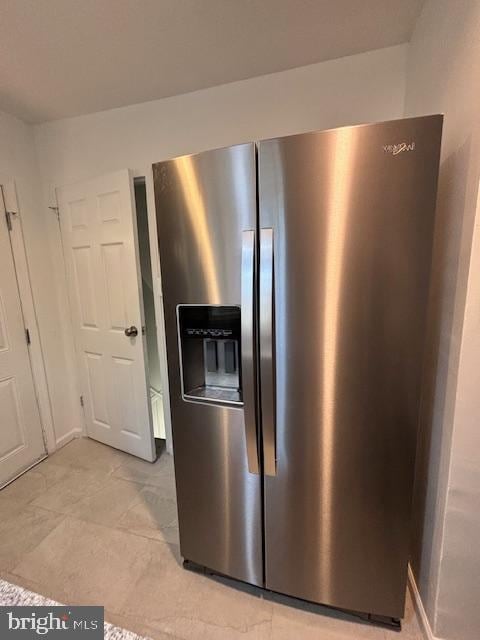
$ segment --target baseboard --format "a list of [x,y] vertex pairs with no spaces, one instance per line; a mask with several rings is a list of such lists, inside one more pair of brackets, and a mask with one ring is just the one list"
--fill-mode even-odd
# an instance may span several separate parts
[[83,433],[81,429],[75,428],[73,429],[56,440],[56,450],[60,449],[67,444],[72,440],[76,438],[82,437]]
[[409,563],[408,570],[408,584],[421,629],[426,640],[438,640],[434,635],[420,596],[413,572]]

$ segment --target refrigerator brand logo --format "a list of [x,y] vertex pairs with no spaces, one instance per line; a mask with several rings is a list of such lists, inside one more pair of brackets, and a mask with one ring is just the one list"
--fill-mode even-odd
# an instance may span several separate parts
[[401,142],[403,143],[383,145],[383,149],[385,153],[389,153],[395,156],[403,152],[413,151],[415,148],[415,142],[405,143],[407,142]]

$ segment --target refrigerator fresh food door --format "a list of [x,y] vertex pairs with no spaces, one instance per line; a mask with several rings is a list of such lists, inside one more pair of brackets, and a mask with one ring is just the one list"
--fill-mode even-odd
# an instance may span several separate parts
[[442,116],[434,116],[293,136],[259,143],[260,257],[259,314],[262,427],[265,462],[265,515],[266,585],[269,589],[333,606],[391,617],[403,616],[409,546],[409,527],[429,284]]
[[261,477],[258,472],[254,354],[254,291],[255,285],[256,205],[255,148],[252,143],[159,162],[153,166],[164,304],[181,552],[184,558],[224,574],[255,584],[263,584],[261,496]]

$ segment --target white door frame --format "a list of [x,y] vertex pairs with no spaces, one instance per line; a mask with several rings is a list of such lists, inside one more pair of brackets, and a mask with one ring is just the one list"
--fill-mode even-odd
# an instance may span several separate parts
[[[0,185],[4,200],[5,208],[10,214],[12,228],[10,232],[11,245],[19,292],[20,299],[25,325],[29,332],[31,341],[28,350],[34,385],[36,400],[39,410],[40,420],[47,452],[49,455],[56,450],[56,442],[52,410],[45,367],[45,363],[31,284],[30,272],[24,238],[22,222],[22,213],[19,207],[14,180],[0,174]],[[0,206],[3,208],[3,201]]]
[[[166,450],[173,455],[173,447],[171,421],[169,388],[163,308],[163,295],[162,291],[156,215],[153,181],[153,171],[150,164],[147,168],[130,170],[133,178],[144,178],[146,187],[148,224],[150,247],[152,275],[157,335],[157,342],[159,353],[162,382],[162,393],[164,420],[166,436]],[[56,189],[62,185],[56,185],[53,189],[51,208],[59,210],[56,195]],[[64,276],[66,280],[66,267],[64,251],[62,247],[62,256]],[[70,303],[68,303],[69,308],[70,324],[73,332],[73,324]],[[76,386],[80,397],[80,386],[77,374],[76,381]],[[86,432],[85,424],[83,424],[83,432]]]
[[166,349],[166,338],[164,320],[163,294],[162,289],[157,225],[153,178],[153,171],[151,165],[149,168],[141,172],[133,172],[134,177],[144,177],[146,186],[148,224],[150,247],[153,288],[157,335],[157,342],[159,353],[162,388],[162,395],[166,442],[166,449],[168,453],[173,454],[173,446],[171,420],[169,386]]

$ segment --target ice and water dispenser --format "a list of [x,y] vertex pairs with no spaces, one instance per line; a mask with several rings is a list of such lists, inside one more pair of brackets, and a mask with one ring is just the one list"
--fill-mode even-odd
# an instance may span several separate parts
[[242,404],[241,383],[241,314],[240,307],[232,306],[188,305],[178,305],[177,312],[183,398],[196,401],[238,404]]

